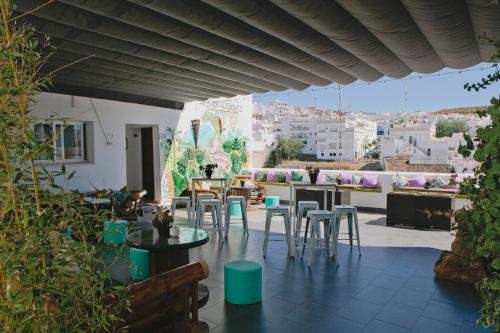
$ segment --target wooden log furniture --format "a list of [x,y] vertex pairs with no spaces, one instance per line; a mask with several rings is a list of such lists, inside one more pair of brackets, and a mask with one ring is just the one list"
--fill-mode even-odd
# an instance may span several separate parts
[[154,276],[146,280],[132,285],[127,288],[131,308],[122,310],[121,317],[123,321],[119,323],[119,328],[126,328],[126,332],[146,332],[201,333],[210,332],[207,324],[198,320],[198,282],[208,277],[209,272],[208,265],[203,261],[198,261]]
[[[232,179],[229,185],[230,190],[232,195],[240,196],[244,196],[246,200],[248,206],[255,204],[263,203],[265,199],[265,188],[257,183],[253,177],[249,175],[235,175]],[[252,186],[245,186],[245,182],[251,185]]]

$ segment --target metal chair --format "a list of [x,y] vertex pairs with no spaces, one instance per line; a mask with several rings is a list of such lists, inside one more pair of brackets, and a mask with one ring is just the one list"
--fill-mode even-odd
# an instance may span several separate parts
[[287,244],[290,256],[294,258],[295,252],[291,243],[290,217],[289,206],[275,206],[267,208],[266,218],[265,235],[263,249],[263,256],[266,257],[269,238],[271,221],[273,217],[278,216],[283,217],[284,222],[285,226]]
[[241,207],[242,216],[244,231],[248,236],[248,224],[246,208],[246,198],[243,196],[228,196],[226,199],[226,205],[225,210],[226,208],[225,221],[225,235],[226,239],[228,236],[230,221],[231,220],[230,213],[230,209],[233,203],[238,203]]
[[[200,201],[200,206],[201,212],[204,212],[207,207],[210,208],[212,215],[212,221],[215,228],[217,228],[220,237],[223,238],[223,226],[221,204],[218,199],[204,199]],[[200,220],[197,221],[197,228],[203,228],[204,224],[204,214],[200,214]]]
[[[349,239],[339,239],[342,240],[349,240],[351,248],[352,247],[352,243],[354,239],[357,241],[357,245],[359,254],[361,256],[360,240],[358,223],[357,208],[353,206],[347,205],[334,205],[335,210],[334,211],[336,216],[337,222],[336,231],[337,229],[337,239],[338,241],[340,222],[341,224],[341,217],[345,214],[347,217],[348,227],[348,231]],[[354,223],[356,238],[353,237],[353,229],[352,231],[353,221]]]
[[192,208],[191,201],[190,197],[185,196],[183,197],[174,197],[172,200],[171,206],[170,208],[172,217],[175,218],[175,214],[177,205],[179,204],[183,204],[186,206],[188,218],[188,225],[192,227],[194,224],[194,222],[192,218]]
[[[314,251],[318,233],[321,221],[324,223],[324,235],[327,252],[329,257],[335,256],[335,263],[338,267],[338,258],[336,254],[337,238],[337,226],[336,228],[337,221],[335,217],[335,213],[327,210],[316,210],[307,212],[307,218],[306,227],[302,252],[302,258],[303,256],[307,242],[309,254],[308,262],[308,266],[312,265]],[[309,224],[311,227],[311,232],[310,230],[311,239],[308,243],[307,239]]]
[[[304,213],[311,210],[319,210],[319,203],[316,201],[299,201],[298,203],[296,221],[296,231],[294,236],[295,238],[295,243],[297,247],[298,241],[300,239],[300,235]],[[318,236],[319,238],[319,233]]]

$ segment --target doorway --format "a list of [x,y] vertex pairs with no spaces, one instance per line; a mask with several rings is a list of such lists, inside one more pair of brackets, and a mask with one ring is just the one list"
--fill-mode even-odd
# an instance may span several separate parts
[[141,153],[142,185],[143,189],[147,190],[146,199],[155,199],[154,178],[154,166],[153,143],[153,131],[152,127],[145,127],[140,129],[141,131]]
[[136,125],[126,124],[126,156],[127,178],[127,186],[129,190],[146,190],[147,194],[144,198],[150,201],[159,201],[161,196],[160,184],[159,137],[159,129],[158,125]]

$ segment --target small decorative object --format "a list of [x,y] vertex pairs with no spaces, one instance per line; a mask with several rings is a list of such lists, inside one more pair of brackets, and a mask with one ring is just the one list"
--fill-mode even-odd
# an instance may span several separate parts
[[200,125],[200,121],[199,119],[195,119],[191,121],[191,124],[195,146],[196,150],[198,147],[198,141]]
[[217,119],[217,121],[219,129],[219,134],[222,135],[223,129],[223,125],[222,120],[219,116]]
[[342,183],[342,178],[340,174],[339,173],[336,177],[336,183],[337,185],[341,185]]
[[204,170],[205,172],[206,177],[209,179],[212,177],[213,170],[219,166],[215,163],[212,164],[200,165],[200,170]]
[[424,184],[424,189],[430,189],[432,187],[432,183],[431,180],[427,179]]
[[320,172],[319,168],[314,168],[310,166],[309,166],[307,167],[306,168],[307,172],[308,172],[311,184],[316,184],[319,172]]
[[173,237],[178,237],[179,235],[179,228],[177,226],[173,226],[172,228],[171,226],[170,232],[170,236]]
[[165,237],[170,237],[170,228],[171,228],[174,221],[173,217],[171,216],[170,215],[170,210],[166,209],[155,215],[155,217],[152,222],[153,226],[158,229],[158,232],[160,236]]

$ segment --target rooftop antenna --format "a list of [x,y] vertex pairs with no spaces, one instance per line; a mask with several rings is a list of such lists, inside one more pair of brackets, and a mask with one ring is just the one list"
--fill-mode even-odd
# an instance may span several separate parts
[[[338,86],[338,102],[339,116],[340,116],[339,120],[339,156],[341,153],[343,151],[342,146],[342,122],[343,122],[342,118],[341,99],[341,87],[339,83]],[[339,171],[341,168],[341,161],[340,156],[339,157]]]

